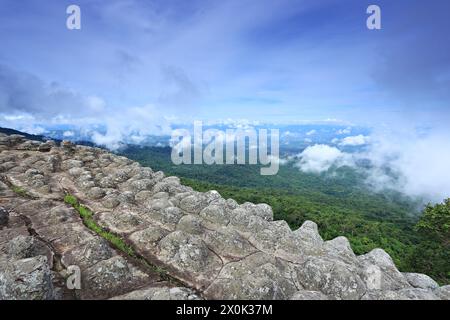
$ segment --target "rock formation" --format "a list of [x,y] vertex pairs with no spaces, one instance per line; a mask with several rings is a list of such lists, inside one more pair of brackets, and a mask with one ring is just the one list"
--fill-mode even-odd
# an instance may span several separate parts
[[[440,287],[427,275],[399,272],[389,255],[379,248],[361,256],[355,256],[346,237],[323,241],[314,222],[307,221],[298,230],[292,231],[285,221],[273,221],[272,209],[268,205],[246,203],[240,205],[232,199],[224,199],[215,191],[201,193],[181,184],[177,177],[167,177],[161,172],[155,172],[132,161],[101,149],[75,145],[64,141],[60,146],[50,141],[45,143],[27,140],[18,135],[0,135],[0,299],[450,299],[450,286]],[[69,266],[78,266],[81,271],[81,289],[71,290],[65,285]],[[92,214],[88,222],[78,208],[64,201],[68,194]]]

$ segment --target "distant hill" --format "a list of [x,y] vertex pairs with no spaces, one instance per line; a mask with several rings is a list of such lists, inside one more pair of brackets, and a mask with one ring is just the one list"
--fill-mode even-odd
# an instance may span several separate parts
[[8,128],[4,128],[0,127],[0,133],[3,133],[9,135],[16,134],[21,135],[25,137],[30,140],[39,141],[43,141],[48,140],[45,136],[39,135],[35,135],[26,133],[13,129]]
[[[44,135],[36,135],[30,134],[13,129],[0,127],[0,133],[3,133],[9,135],[16,134],[24,136],[27,139],[36,141],[40,141],[44,142],[48,140],[52,140],[58,143],[62,142],[62,140],[49,137],[48,137]],[[103,148],[99,146],[98,146],[93,143],[89,141],[73,141],[80,145],[88,146],[92,147],[96,147]]]

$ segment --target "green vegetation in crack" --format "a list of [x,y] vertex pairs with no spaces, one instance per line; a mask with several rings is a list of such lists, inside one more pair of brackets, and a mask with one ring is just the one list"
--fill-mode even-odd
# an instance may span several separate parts
[[14,193],[23,198],[34,199],[36,199],[36,197],[31,195],[29,192],[22,187],[16,185],[12,183],[9,179],[4,176],[2,176],[1,178],[0,176],[0,181],[3,181]]
[[13,192],[22,197],[28,197],[28,192],[27,194],[26,190],[21,187],[13,185],[12,184],[11,188]]
[[79,214],[82,219],[85,226],[100,236],[108,241],[111,245],[127,255],[132,258],[136,260],[148,269],[155,273],[159,274],[162,279],[170,282],[179,284],[181,282],[176,279],[171,277],[163,268],[154,265],[150,263],[134,251],[134,249],[130,246],[120,237],[106,230],[99,225],[97,223],[94,218],[94,214],[91,210],[79,203],[78,199],[74,195],[66,194],[64,198],[64,202],[72,206]]

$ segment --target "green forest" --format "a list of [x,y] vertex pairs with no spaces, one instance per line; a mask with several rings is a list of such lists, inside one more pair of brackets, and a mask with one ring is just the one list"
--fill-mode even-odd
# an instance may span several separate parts
[[248,201],[256,203],[266,203],[272,206],[276,220],[286,220],[294,231],[307,219],[318,223],[320,235],[326,240],[342,235],[348,238],[356,254],[364,254],[375,248],[382,248],[390,254],[401,271],[425,273],[431,276],[441,284],[450,284],[450,200],[434,206],[424,206],[421,199],[413,199],[393,190],[374,192],[363,183],[364,175],[356,170],[344,167],[331,169],[324,174],[310,174],[302,172],[292,164],[283,165],[276,176],[260,176],[258,165],[174,165],[170,159],[171,148],[143,147],[129,146],[122,154],[154,170],[164,171],[168,175],[175,175],[181,177],[183,183],[199,191],[216,190],[225,198],[232,198],[241,203]]

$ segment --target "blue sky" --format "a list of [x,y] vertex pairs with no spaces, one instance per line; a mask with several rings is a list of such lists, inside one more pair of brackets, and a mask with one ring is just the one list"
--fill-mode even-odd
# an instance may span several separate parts
[[[25,122],[96,122],[124,120],[134,122],[137,113],[144,116],[137,121],[152,122],[157,125],[165,121],[198,119],[213,120],[232,118],[279,122],[334,119],[363,124],[379,123],[394,118],[442,121],[448,119],[450,95],[450,2],[446,0],[425,1],[337,0],[277,0],[177,1],[99,0],[79,1],[45,0],[0,0],[0,113],[3,117],[2,124]],[[371,31],[366,28],[366,9],[370,3],[380,5],[382,12],[382,30]],[[82,30],[72,31],[66,29],[66,7],[71,4],[80,5],[82,13]]]
[[[48,126],[71,124],[100,144],[111,146],[131,137],[141,138],[151,134],[170,134],[173,123],[191,123],[195,120],[221,121],[232,119],[247,123],[254,121],[276,123],[309,122],[353,124],[371,127],[369,159],[378,167],[389,167],[401,173],[403,184],[400,189],[410,194],[428,194],[435,200],[450,195],[450,125],[450,2],[446,0],[231,0],[107,0],[0,0],[0,125],[33,133],[43,133]],[[366,9],[371,3],[381,6],[382,30],[368,30]],[[81,30],[68,30],[66,9],[71,3],[81,6]],[[322,146],[313,149],[320,152],[328,150]],[[380,180],[381,175],[377,173],[373,176]]]

